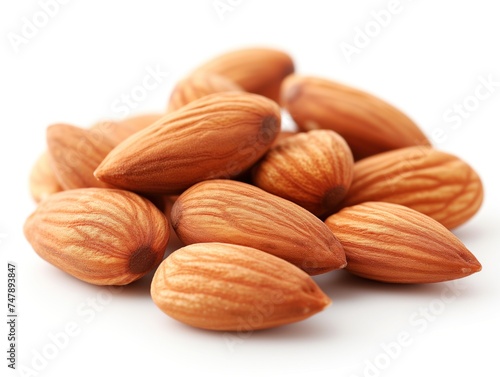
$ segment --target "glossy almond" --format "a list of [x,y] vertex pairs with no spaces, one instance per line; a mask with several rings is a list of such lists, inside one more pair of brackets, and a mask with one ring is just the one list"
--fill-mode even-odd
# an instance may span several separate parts
[[268,192],[289,200],[303,207],[319,217],[332,213],[338,204],[345,196],[351,184],[353,173],[353,156],[345,140],[332,130],[315,130],[288,137],[272,148],[254,169],[253,180],[254,184]]
[[296,75],[291,75],[283,82],[281,94],[282,104],[289,112],[300,129],[304,130],[323,129],[330,129],[340,134],[348,143],[356,160],[386,151],[409,146],[431,144],[416,124],[399,110],[381,99],[360,90],[325,79]]
[[279,326],[299,321],[318,313],[332,302],[306,273],[283,260],[253,248],[221,243],[205,243],[187,246],[178,250],[172,254],[159,266],[152,281],[151,294],[154,302],[164,313],[184,323],[195,327],[212,330],[239,331],[245,332]]
[[464,277],[481,270],[481,265],[474,256],[456,236],[443,226],[431,218],[414,210],[397,204],[378,202],[369,202],[346,208],[328,218],[325,222],[337,236],[345,249],[348,263],[346,270],[363,277],[384,282],[401,283],[428,283],[445,281]]
[[62,190],[62,189],[51,166],[47,152],[44,152],[36,161],[32,168],[29,179],[29,186],[32,197],[38,203],[49,196]]
[[136,280],[153,270],[161,261],[165,251],[169,237],[169,225],[164,215],[149,201],[133,193],[111,189],[88,188],[65,191],[55,194],[42,201],[36,210],[27,220],[24,226],[25,236],[39,256],[58,268],[83,281],[99,285],[124,285]]
[[207,179],[236,176],[254,164],[270,147],[280,130],[280,111],[278,106],[267,98],[249,93],[228,92],[209,95],[190,103],[178,111],[168,114],[152,125],[125,140],[112,151],[95,171],[95,176],[102,181],[128,190],[150,193],[177,194],[194,184]]
[[225,180],[210,180],[198,184],[185,191],[174,203],[171,213],[172,224],[179,238],[186,244],[209,242],[219,242],[236,244],[255,248],[282,258],[311,274],[317,274],[341,268],[345,265],[345,256],[341,245],[334,235],[321,220],[303,208],[289,201],[268,193],[256,187],[240,182]]
[[47,127],[47,137],[48,151],[51,165],[57,178],[64,190],[91,187],[110,187],[110,185],[96,179],[93,174],[94,171],[104,158],[114,147],[114,143],[102,133],[65,124],[58,124]]
[[201,73],[188,76],[188,77],[178,82],[171,95],[168,105],[168,111],[174,111],[193,101],[211,94],[230,91],[242,91],[243,89],[238,85],[227,78],[216,74],[199,72]]
[[388,152],[365,159],[355,164],[353,182],[342,206],[349,206],[367,201],[379,201],[390,202],[407,206],[434,218],[449,229],[455,228],[470,219],[480,208],[483,198],[483,189],[481,181],[474,169],[462,160],[450,154],[432,148],[422,147],[411,147]]
[[218,56],[200,66],[195,73],[206,72],[218,74],[227,78],[240,86],[247,91],[265,96],[277,102],[279,99],[280,87],[282,82],[285,77],[294,72],[294,64],[290,56],[284,52],[278,50],[266,48],[247,48],[228,52]]

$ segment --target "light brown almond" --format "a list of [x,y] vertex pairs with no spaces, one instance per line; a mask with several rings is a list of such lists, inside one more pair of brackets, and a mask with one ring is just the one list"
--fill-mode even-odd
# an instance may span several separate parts
[[464,223],[478,211],[482,203],[483,197],[483,189],[481,181],[474,169],[462,160],[450,154],[427,147],[409,147],[369,157],[355,164],[353,182],[342,206],[349,206],[368,201],[384,201],[408,206],[433,218],[450,229],[454,228]]
[[152,280],[151,293],[154,303],[166,314],[188,325],[211,330],[240,331],[251,331],[279,326],[303,320],[319,312],[329,305],[331,301],[308,275],[299,269],[283,260],[253,248],[221,243],[207,243],[187,246],[178,250],[161,263]]
[[49,157],[51,166],[57,178],[64,190],[91,187],[112,187],[108,184],[97,180],[92,173],[104,158],[114,147],[114,143],[103,134],[92,130],[83,129],[78,127],[64,124],[58,124],[47,127],[47,140]]
[[44,152],[37,160],[32,168],[29,179],[29,185],[31,194],[36,203],[38,203],[49,196],[63,190],[59,183],[50,164],[47,152]]
[[247,91],[265,96],[277,102],[279,101],[280,87],[282,82],[285,77],[294,72],[294,64],[290,56],[282,51],[266,48],[247,48],[228,52],[218,56],[202,65],[195,71],[196,73],[205,72],[218,74],[227,78],[240,86]]
[[169,100],[168,107],[169,112],[174,111],[193,101],[211,94],[230,91],[244,91],[241,87],[227,78],[213,73],[205,73],[201,72],[189,76],[179,82],[174,88]]
[[95,176],[102,181],[129,190],[149,193],[170,194],[177,194],[196,183],[208,179],[234,177],[253,165],[269,149],[280,130],[280,108],[272,101],[264,97],[249,93],[227,92],[213,94],[194,101],[177,111],[168,114],[152,125],[130,137],[115,148],[95,171]]
[[464,277],[481,270],[481,265],[463,243],[446,228],[431,218],[419,212],[397,204],[378,202],[369,202],[346,208],[328,218],[326,223],[339,239],[345,250],[348,263],[346,269],[356,275],[375,280],[394,283],[428,283],[445,281]]
[[291,201],[303,207],[319,217],[330,214],[335,210],[337,205],[345,196],[351,184],[353,173],[353,156],[345,140],[332,130],[315,130],[288,137],[272,148],[267,153],[254,169],[253,176],[253,181],[255,185],[271,193]]
[[163,257],[169,237],[169,225],[164,215],[149,201],[133,193],[121,190],[92,188],[65,191],[52,195],[42,202],[35,211],[27,220],[24,226],[24,234],[38,255],[48,262],[69,274],[86,282],[99,285],[125,285],[140,278],[158,266]]
[[240,182],[225,180],[208,180],[195,185],[187,190],[175,201],[171,213],[172,224],[179,238],[186,244],[209,242],[219,242],[236,244],[255,248],[282,258],[311,274],[319,274],[345,266],[345,256],[339,241],[323,222],[303,208],[289,201],[268,193],[256,187]]
[[100,137],[110,140],[114,146],[115,146],[130,136],[152,124],[162,117],[165,114],[157,113],[150,113],[148,114],[144,114],[132,116],[124,119],[115,121],[113,120],[101,121],[93,125],[90,129],[96,139]]
[[296,75],[291,75],[283,82],[281,94],[282,104],[288,111],[301,130],[330,129],[340,134],[348,143],[356,160],[386,151],[409,146],[420,145],[430,145],[428,139],[414,122],[399,110],[386,102],[368,93],[325,79]]

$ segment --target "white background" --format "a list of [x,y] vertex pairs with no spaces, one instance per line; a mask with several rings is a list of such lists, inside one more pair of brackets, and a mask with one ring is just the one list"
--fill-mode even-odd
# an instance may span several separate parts
[[[8,36],[21,34],[24,16],[31,20],[41,9],[37,1],[2,2],[0,13],[1,42],[0,73],[0,145],[2,182],[0,200],[0,289],[5,292],[7,260],[16,262],[18,271],[18,363],[33,369],[34,354],[51,349],[51,334],[61,333],[68,324],[78,326],[78,331],[46,366],[38,363],[38,376],[138,375],[271,376],[451,376],[494,375],[497,371],[500,306],[499,220],[500,206],[499,153],[500,87],[493,88],[489,98],[478,102],[475,110],[455,123],[445,121],[442,115],[474,94],[481,77],[500,81],[500,25],[496,0],[453,1],[403,0],[388,24],[348,61],[340,49],[341,42],[353,43],[357,28],[364,29],[373,18],[372,12],[387,8],[389,1],[269,1],[259,0],[227,1],[233,9],[220,18],[210,1],[118,1],[69,1],[16,52]],[[28,174],[35,159],[45,148],[45,126],[60,121],[87,127],[99,119],[121,117],[113,108],[115,101],[141,83],[149,67],[169,73],[132,112],[162,111],[174,82],[205,60],[230,48],[263,45],[284,49],[294,57],[298,72],[328,77],[375,93],[409,114],[430,137],[440,128],[446,140],[434,140],[434,146],[460,156],[479,171],[485,186],[485,200],[482,209],[470,222],[454,231],[483,264],[483,271],[465,279],[451,290],[446,284],[399,286],[372,283],[341,272],[327,274],[316,279],[334,302],[326,311],[301,323],[227,339],[222,333],[194,330],[167,317],[154,306],[149,295],[149,277],[110,295],[108,289],[89,285],[63,274],[39,258],[24,239],[21,226],[35,207],[28,190]],[[1,376],[6,372],[7,325],[0,330]],[[411,338],[400,350],[384,351],[383,344],[392,344],[402,332]],[[2,294],[1,313],[6,312],[6,293]],[[91,309],[92,300],[107,300]],[[419,311],[429,311],[427,319]]]

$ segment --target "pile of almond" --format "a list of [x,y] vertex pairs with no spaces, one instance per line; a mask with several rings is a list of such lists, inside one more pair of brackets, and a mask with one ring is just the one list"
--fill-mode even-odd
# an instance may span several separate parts
[[[98,123],[87,129],[67,124],[54,124],[47,128],[47,152],[40,157],[31,172],[30,189],[38,207],[27,220],[23,232],[40,257],[80,280],[97,285],[126,285],[156,270],[151,287],[152,299],[159,308],[173,318],[190,325],[212,330],[237,330],[252,317],[252,329],[269,328],[305,319],[324,309],[331,301],[310,276],[341,269],[368,279],[392,283],[429,283],[461,278],[482,270],[479,261],[450,230],[464,223],[478,211],[483,199],[482,183],[474,170],[458,157],[434,149],[420,128],[399,110],[373,95],[329,80],[295,74],[293,60],[284,52],[261,48],[229,52],[205,63],[176,85],[165,112]],[[297,125],[298,132],[281,132],[281,112],[287,110]],[[170,236],[170,225],[185,246],[164,257]]]

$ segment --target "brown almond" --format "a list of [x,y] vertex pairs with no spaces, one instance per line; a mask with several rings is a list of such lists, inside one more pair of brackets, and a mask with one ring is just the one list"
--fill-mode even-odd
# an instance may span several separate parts
[[378,202],[368,202],[354,206],[345,208],[327,219],[326,223],[339,239],[345,250],[348,263],[346,269],[354,274],[367,278],[384,282],[399,283],[429,283],[445,281],[465,277],[481,270],[481,265],[470,251],[450,231],[433,219],[419,212],[397,204]]
[[345,256],[340,244],[334,235],[322,221],[303,208],[289,201],[268,193],[256,187],[241,182],[226,180],[208,180],[195,185],[187,190],[175,201],[171,213],[171,221],[176,233],[182,242],[188,245],[193,243],[216,242],[231,243],[255,248],[277,256],[297,266],[310,274],[319,274],[345,266]]
[[356,160],[386,151],[409,146],[420,145],[430,145],[428,139],[414,122],[399,110],[386,102],[368,93],[325,79],[296,75],[291,75],[283,82],[281,94],[281,101],[301,130],[330,129],[340,134],[348,143]]
[[24,226],[25,236],[39,256],[48,262],[69,274],[86,282],[99,285],[125,285],[140,278],[158,266],[163,257],[169,237],[169,225],[164,215],[149,201],[133,193],[121,190],[92,188],[65,191],[55,194],[44,200],[27,220]]
[[253,165],[269,149],[280,130],[280,109],[274,102],[264,97],[249,93],[228,92],[212,94],[194,101],[179,110],[166,115],[157,122],[127,139],[115,148],[95,171],[95,176],[101,181],[129,190],[149,193],[170,194],[177,194],[194,184],[207,179],[234,177]]
[[339,202],[344,198],[351,184],[353,173],[353,156],[345,140],[332,130],[315,130],[288,137],[272,148],[268,152],[255,168],[253,174],[253,183],[268,192],[289,200],[303,207],[319,217],[330,214],[334,211]]
[[483,188],[480,178],[471,166],[455,156],[429,147],[410,147],[379,154],[355,163],[353,182],[342,206],[350,206],[368,201],[378,201],[389,202],[408,206],[433,218],[449,229],[455,228],[470,219],[480,208],[483,198]]
[[165,114],[155,113],[150,113],[148,114],[144,114],[127,117],[127,118],[117,121],[110,120],[106,121],[101,121],[93,125],[90,129],[94,135],[94,138],[102,137],[111,141],[114,146],[115,146],[130,136],[152,124],[162,117]]
[[108,184],[98,180],[94,177],[93,172],[97,168],[104,158],[114,148],[114,143],[103,134],[92,130],[83,129],[78,127],[65,124],[58,124],[47,127],[47,137],[48,151],[51,165],[57,178],[64,190],[91,187],[112,187]]
[[179,82],[174,88],[169,100],[168,107],[169,112],[174,111],[193,101],[211,94],[230,91],[244,91],[241,87],[227,78],[216,74],[199,72],[201,73],[191,75]]
[[212,330],[239,331],[251,331],[279,326],[303,320],[321,311],[332,302],[308,275],[296,267],[283,260],[253,248],[221,243],[205,243],[187,246],[179,249],[162,262],[155,274],[152,282],[151,293],[154,303],[165,313],[175,319],[191,326]]
[[266,48],[247,48],[228,52],[218,56],[202,65],[194,73],[206,72],[218,74],[229,79],[247,91],[265,96],[277,102],[279,101],[280,87],[282,82],[285,77],[294,72],[294,64],[290,56],[284,52],[278,50]]

